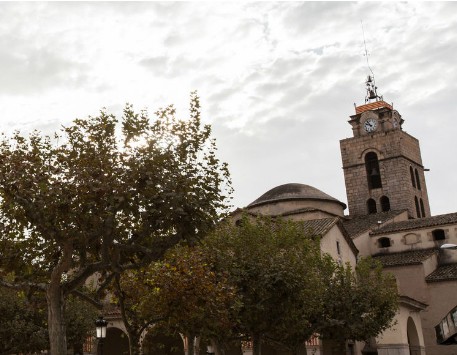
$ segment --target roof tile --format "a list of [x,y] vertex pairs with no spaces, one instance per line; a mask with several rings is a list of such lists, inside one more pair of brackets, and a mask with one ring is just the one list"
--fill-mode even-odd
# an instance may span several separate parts
[[390,267],[399,266],[420,264],[427,259],[433,255],[438,253],[438,249],[434,248],[432,249],[426,249],[416,250],[404,252],[383,254],[379,254],[374,256],[375,259],[380,261],[384,267]]
[[390,109],[392,109],[392,106],[384,101],[378,101],[374,102],[359,106],[356,106],[356,114],[360,114],[361,113],[369,110],[373,110],[386,107]]
[[403,209],[402,211],[398,211],[380,212],[375,214],[352,216],[348,216],[343,220],[343,224],[349,235],[353,238],[370,229],[378,228],[378,221],[385,222],[392,219],[405,211]]
[[437,226],[449,224],[457,224],[457,213],[449,213],[451,214],[446,214],[423,218],[414,219],[392,223],[384,226],[376,230],[374,230],[369,234],[374,235],[384,234],[415,229],[432,227]]
[[426,277],[426,281],[429,282],[435,282],[449,280],[457,280],[457,264],[449,264],[447,265],[443,265],[439,266],[436,270]]

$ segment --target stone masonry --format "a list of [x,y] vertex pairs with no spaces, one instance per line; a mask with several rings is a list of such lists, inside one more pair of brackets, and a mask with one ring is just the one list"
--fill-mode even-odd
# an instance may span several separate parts
[[[415,197],[423,202],[425,216],[430,216],[430,210],[419,144],[418,140],[397,127],[396,129],[382,130],[370,134],[360,135],[340,141],[341,150],[349,211],[350,215],[362,215],[367,214],[367,200],[371,198],[376,201],[377,211],[381,211],[380,198],[385,195],[390,199],[390,210],[408,210],[409,216],[414,218],[418,217],[416,210]],[[375,152],[378,157],[382,187],[369,190],[367,174],[365,166],[365,155],[370,152]],[[410,171],[410,166],[414,173],[417,169],[420,183],[420,188],[413,186]]]

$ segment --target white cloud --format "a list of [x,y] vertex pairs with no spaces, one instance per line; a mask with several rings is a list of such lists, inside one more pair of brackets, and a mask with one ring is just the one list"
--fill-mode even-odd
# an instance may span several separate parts
[[312,185],[344,201],[344,184],[338,140],[352,135],[347,120],[354,111],[353,103],[362,104],[364,99],[364,78],[368,74],[360,20],[363,20],[369,62],[375,73],[380,93],[402,113],[406,130],[420,139],[425,166],[432,170],[427,174],[432,213],[455,211],[452,201],[456,199],[449,162],[455,149],[457,130],[453,105],[457,76],[455,65],[457,54],[457,3],[449,2],[230,2],[61,2],[25,2],[21,3],[0,3],[0,130],[41,128],[49,131],[74,118],[95,114],[104,106],[118,114],[127,101],[139,109],[147,106],[151,112],[174,102],[180,115],[187,115],[189,92],[197,89],[202,99],[204,119],[213,124],[221,155],[230,164],[235,186],[235,205],[245,205],[276,185],[288,182],[300,182]]

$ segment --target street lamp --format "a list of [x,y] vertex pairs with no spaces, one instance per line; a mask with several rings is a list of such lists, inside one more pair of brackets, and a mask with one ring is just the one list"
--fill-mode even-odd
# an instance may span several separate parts
[[453,250],[457,249],[457,245],[455,244],[444,244],[439,247],[442,249],[453,249]]
[[100,347],[100,355],[103,355],[103,341],[106,336],[107,324],[109,323],[102,317],[104,316],[99,316],[99,318],[95,321],[96,331],[96,337],[99,341]]

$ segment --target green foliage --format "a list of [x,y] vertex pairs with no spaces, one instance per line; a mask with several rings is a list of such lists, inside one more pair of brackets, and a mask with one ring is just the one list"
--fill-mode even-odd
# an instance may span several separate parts
[[266,340],[281,344],[295,353],[314,334],[337,341],[354,340],[364,340],[380,333],[391,325],[397,309],[397,294],[395,282],[392,276],[383,273],[381,267],[371,259],[361,259],[354,271],[350,265],[339,265],[328,255],[321,253],[319,239],[308,236],[301,223],[266,217],[254,219],[245,216],[237,226],[229,222],[220,225],[204,242],[206,253],[211,256],[217,270],[227,272],[229,282],[236,286],[242,306],[238,314],[238,333],[249,335],[254,341],[254,353],[260,348],[255,344]]
[[362,258],[353,271],[349,265],[336,266],[333,277],[329,278],[326,295],[325,310],[320,332],[323,337],[342,342],[348,339],[362,341],[376,336],[394,324],[393,320],[398,307],[398,296],[395,278],[390,274],[383,273],[381,265],[370,258]]
[[238,316],[238,332],[259,338],[271,337],[281,339],[295,326],[299,326],[303,333],[299,343],[303,343],[313,332],[312,321],[322,309],[324,287],[322,274],[327,270],[328,263],[322,261],[318,239],[314,240],[306,235],[301,224],[281,219],[259,218],[253,221],[245,216],[238,227],[228,222],[221,225],[204,241],[206,252],[211,255],[218,270],[228,272],[229,281],[235,285],[242,303]]
[[23,277],[48,279],[53,268],[62,258],[64,251],[68,250],[70,267],[86,266],[96,261],[111,263],[119,262],[119,256],[123,244],[128,244],[132,250],[136,244],[153,246],[155,241],[178,234],[184,238],[193,239],[210,228],[218,217],[218,212],[225,207],[223,190],[228,180],[227,167],[215,158],[215,141],[210,139],[210,126],[201,127],[198,96],[192,95],[192,119],[182,122],[174,118],[172,106],[157,112],[158,119],[151,123],[145,112],[137,115],[129,105],[125,108],[122,128],[124,145],[120,144],[116,131],[117,118],[102,111],[99,116],[83,120],[76,120],[73,126],[64,129],[63,144],[57,145],[48,137],[41,137],[37,131],[27,139],[16,133],[11,140],[5,138],[0,145],[0,242],[3,270],[11,269]]
[[82,300],[77,297],[70,295],[67,300],[65,310],[65,314],[66,328],[68,347],[74,349],[74,351],[82,354],[83,345],[86,340],[88,335],[94,333],[94,322],[100,312],[96,307],[89,303]]
[[371,259],[361,259],[354,271],[350,265],[339,265],[328,255],[321,252],[320,239],[308,236],[301,223],[267,217],[251,218],[245,217],[236,225],[228,221],[221,223],[196,247],[178,247],[168,252],[164,260],[151,264],[148,268],[122,275],[122,290],[132,313],[146,322],[151,321],[166,332],[199,335],[223,347],[232,337],[244,335],[254,340],[255,352],[259,349],[258,344],[266,341],[283,346],[296,353],[313,334],[342,343],[346,340],[363,340],[377,335],[391,325],[397,308],[397,295],[395,281],[391,275],[384,274],[380,266]]
[[141,313],[158,316],[163,319],[161,326],[187,335],[191,334],[209,337],[213,337],[222,332],[229,333],[234,324],[231,316],[236,306],[236,296],[233,288],[228,284],[226,273],[215,273],[207,257],[198,248],[181,246],[170,251],[162,262],[155,263],[147,270],[146,283],[150,291],[142,300],[139,306]]
[[25,353],[39,351],[47,348],[47,329],[46,331],[45,313],[41,307],[28,299],[24,293],[1,287],[0,288],[0,354]]
[[[35,132],[27,138],[18,133],[0,142],[0,278],[0,284],[11,287],[46,291],[50,311],[49,332],[51,339],[51,354],[59,354],[65,351],[61,310],[63,300],[91,275],[100,271],[109,282],[110,276],[149,263],[162,257],[166,250],[184,239],[193,242],[213,227],[221,212],[227,211],[227,197],[231,190],[227,166],[217,159],[215,142],[211,137],[211,127],[201,124],[199,97],[192,92],[190,118],[186,121],[175,119],[175,111],[172,106],[159,110],[155,120],[150,120],[146,112],[135,113],[131,105],[126,106],[120,128],[117,117],[102,111],[98,116],[75,120],[72,126],[63,129],[61,134],[51,138]],[[6,280],[5,275],[14,271],[14,280]]]
[[122,274],[115,294],[114,301],[120,304],[127,322],[131,328],[132,333],[139,334],[150,325],[154,324],[154,330],[164,335],[171,335],[182,334],[188,337],[191,344],[195,336],[217,339],[223,335],[229,334],[234,327],[235,321],[232,317],[236,312],[237,302],[234,288],[229,285],[225,273],[215,273],[209,260],[199,248],[182,245],[174,248],[167,252],[163,260],[153,263],[147,267]]

